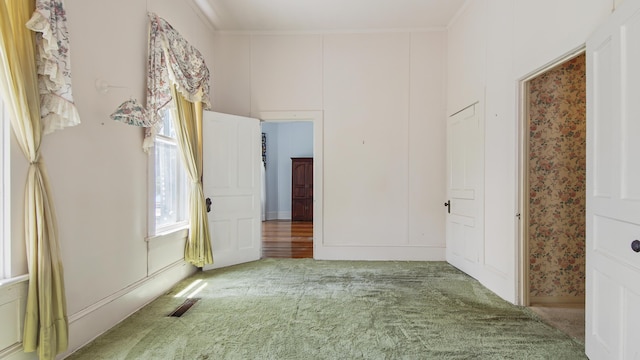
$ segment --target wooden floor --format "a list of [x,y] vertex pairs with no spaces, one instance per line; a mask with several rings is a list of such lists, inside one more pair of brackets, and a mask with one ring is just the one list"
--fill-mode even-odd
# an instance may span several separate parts
[[294,221],[284,220],[271,220],[262,222],[262,258],[313,258],[313,222]]

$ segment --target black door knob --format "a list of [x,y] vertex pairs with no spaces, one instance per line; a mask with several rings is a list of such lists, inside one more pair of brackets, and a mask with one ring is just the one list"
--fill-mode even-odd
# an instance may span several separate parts
[[640,240],[635,240],[631,243],[631,247],[633,251],[637,253],[640,252]]
[[209,213],[211,210],[211,206],[212,202],[210,198],[206,198],[205,202],[206,206],[207,213]]

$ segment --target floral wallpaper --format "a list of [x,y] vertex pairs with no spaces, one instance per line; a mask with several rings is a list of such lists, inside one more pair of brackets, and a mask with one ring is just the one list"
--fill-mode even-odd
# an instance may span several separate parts
[[535,297],[585,297],[585,227],[586,117],[585,56],[581,55],[529,81],[529,115],[530,120],[529,161],[529,222],[530,296]]

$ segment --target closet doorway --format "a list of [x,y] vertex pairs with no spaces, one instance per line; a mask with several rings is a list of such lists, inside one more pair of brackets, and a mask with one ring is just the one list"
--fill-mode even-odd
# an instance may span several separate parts
[[[313,258],[315,218],[306,217],[301,221],[299,216],[292,218],[292,210],[298,211],[296,193],[293,188],[298,188],[292,183],[293,175],[294,159],[304,158],[308,160],[311,170],[315,161],[314,120],[279,120],[267,120],[262,122],[262,129],[265,154],[264,158],[265,168],[265,203],[263,207],[262,242],[262,258]],[[309,213],[314,213],[315,198],[310,197],[307,204]],[[309,195],[315,197],[314,187],[310,185],[308,191]],[[313,184],[314,174],[310,173],[309,183]]]
[[522,169],[522,215],[523,253],[522,259],[523,303],[553,318],[572,323],[570,331],[581,331],[584,338],[584,309],[586,276],[585,265],[586,157],[586,67],[584,51],[581,51],[528,78],[523,84],[523,128],[521,140],[523,144]]

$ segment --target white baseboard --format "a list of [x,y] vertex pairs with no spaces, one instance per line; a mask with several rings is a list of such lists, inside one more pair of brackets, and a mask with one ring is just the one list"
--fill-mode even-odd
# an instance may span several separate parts
[[5,360],[38,360],[38,358],[36,354],[36,352],[26,353],[24,352],[22,348],[22,344],[21,344],[14,348],[13,348],[6,352],[6,356],[0,356],[0,359]]
[[359,260],[382,261],[446,261],[445,247],[409,246],[324,246],[318,244],[314,248],[314,259],[321,260]]
[[276,212],[267,212],[266,215],[266,220],[276,220],[278,219],[277,216],[278,213]]
[[69,331],[70,335],[68,351],[58,356],[58,359],[63,359],[122,321],[132,314],[172,288],[175,284],[194,273],[196,268],[181,260],[137,282],[91,306],[69,317]]
[[291,212],[289,211],[272,211],[266,213],[266,220],[290,220],[291,218]]

